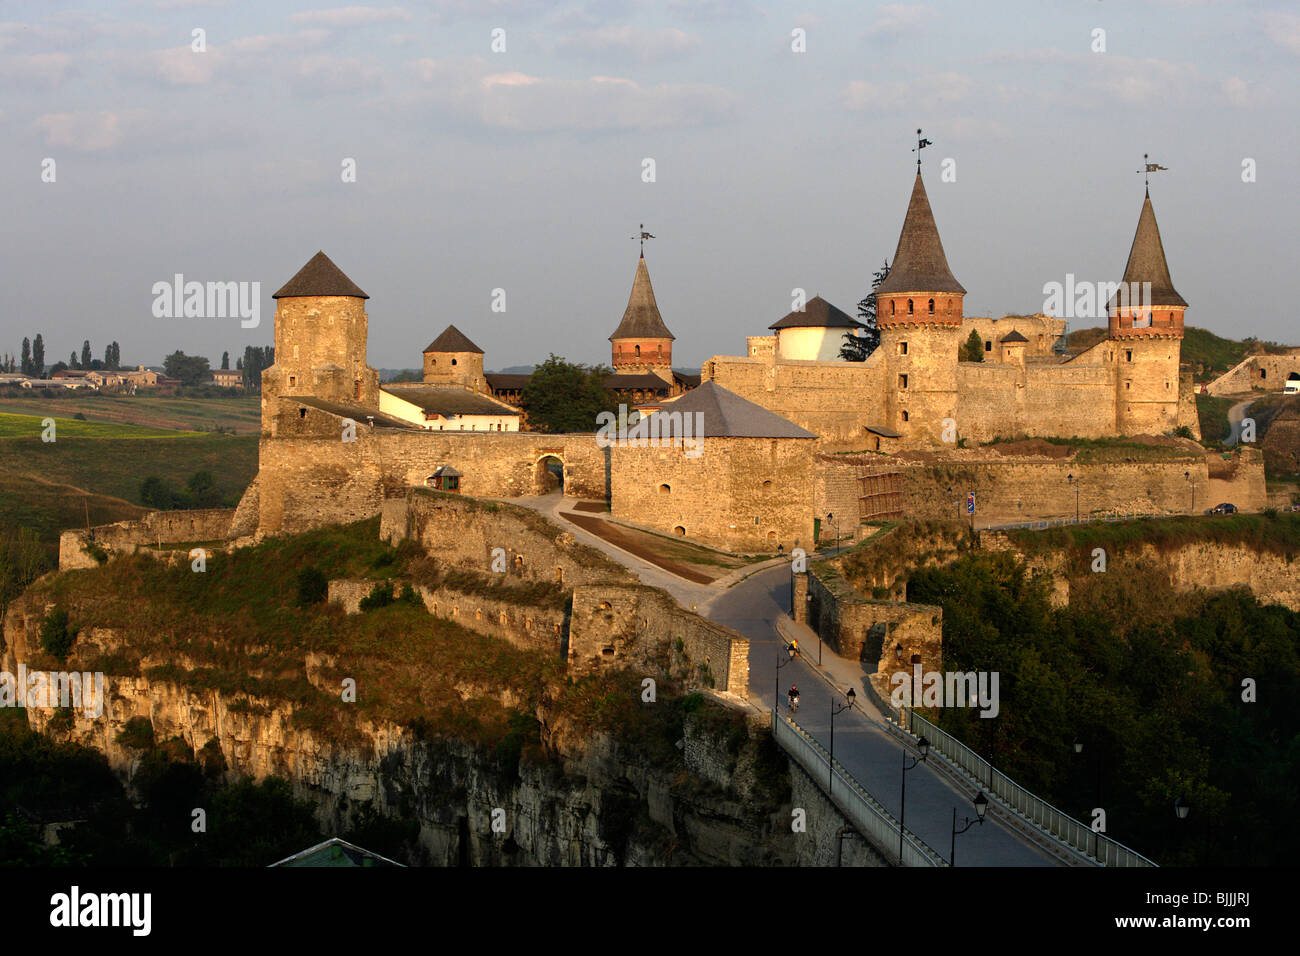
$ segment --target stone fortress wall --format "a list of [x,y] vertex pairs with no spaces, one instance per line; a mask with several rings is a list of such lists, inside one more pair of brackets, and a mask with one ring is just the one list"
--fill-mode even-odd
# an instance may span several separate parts
[[425,487],[436,469],[448,464],[462,473],[459,490],[465,495],[506,498],[539,495],[555,489],[545,461],[555,458],[563,464],[565,495],[606,500],[607,479],[606,450],[598,446],[594,435],[549,435],[523,432],[480,434],[393,428],[356,422],[354,441],[343,441],[342,414],[285,399],[276,417],[276,437],[262,437],[257,485],[259,535],[296,531],[327,524],[360,520],[378,514],[385,499],[403,497],[410,488]]
[[1082,518],[1112,515],[1162,515],[1200,512],[1226,500],[1247,511],[1268,507],[1261,452],[1254,448],[1237,448],[1226,462],[1221,456],[1209,456],[1189,442],[1185,454],[1174,452],[1164,461],[1089,461],[1021,455],[1003,456],[993,449],[951,449],[942,453],[906,453],[897,456],[820,453],[816,456],[815,513],[858,517],[859,477],[866,468],[900,474],[904,509],[909,518],[965,518],[966,492],[975,491],[978,523],[1012,523],[1043,518],[1073,518],[1077,510]]
[[1251,355],[1206,386],[1206,393],[1216,396],[1224,396],[1249,392],[1255,389],[1262,389],[1266,391],[1282,391],[1289,374],[1300,373],[1300,347],[1283,355]]
[[809,547],[813,529],[812,490],[810,462],[817,442],[812,439],[779,439],[706,436],[700,443],[698,457],[690,458],[681,446],[636,448],[619,446],[611,449],[611,510],[618,518],[668,534],[676,534],[710,546],[744,554],[774,550],[777,545]]
[[110,557],[160,545],[190,542],[221,542],[228,538],[235,513],[235,509],[202,509],[204,510],[150,512],[141,518],[97,526],[89,530],[68,530],[60,534],[59,570],[96,567],[100,564],[92,552],[92,548],[99,548]]

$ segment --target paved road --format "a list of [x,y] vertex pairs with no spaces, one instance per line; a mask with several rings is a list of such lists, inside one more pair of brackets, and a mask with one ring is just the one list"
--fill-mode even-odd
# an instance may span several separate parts
[[1230,426],[1230,434],[1223,440],[1223,444],[1230,447],[1235,445],[1238,441],[1241,433],[1241,423],[1250,405],[1257,400],[1257,396],[1253,396],[1234,405],[1228,411],[1228,419]]
[[[790,573],[784,566],[757,573],[709,602],[707,617],[742,632],[750,641],[750,700],[770,707],[775,689],[775,665],[784,645],[776,629],[776,619],[790,608]],[[861,706],[835,716],[834,757],[897,819],[900,810],[903,744],[868,718]],[[946,859],[950,850],[953,807],[957,808],[958,824],[975,813],[970,800],[924,764],[907,773],[905,825]],[[1034,866],[1059,865],[1057,860],[992,819],[957,837],[957,865]],[[802,641],[802,658],[780,669],[780,693],[796,682],[801,690],[801,705],[795,720],[829,750],[832,691],[807,661],[815,659],[815,648]],[[859,701],[865,699],[860,666],[855,688]],[[836,694],[837,703],[843,703],[842,694]]]

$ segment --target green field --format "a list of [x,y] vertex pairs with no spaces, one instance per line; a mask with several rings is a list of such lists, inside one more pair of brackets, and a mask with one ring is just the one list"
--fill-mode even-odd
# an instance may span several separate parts
[[192,437],[202,434],[196,431],[187,431],[131,425],[84,421],[51,415],[0,413],[0,439],[41,437],[45,429],[44,422],[51,418],[54,422],[53,443],[66,438],[101,438],[146,439]]
[[256,434],[260,429],[260,399],[256,396],[232,398],[218,398],[109,395],[69,393],[53,397],[23,395],[19,397],[0,397],[0,414],[7,413],[72,419],[79,412],[89,421],[143,426],[161,429],[212,432],[219,428],[231,430],[236,434]]
[[56,545],[59,531],[137,517],[146,512],[139,495],[143,480],[154,475],[180,490],[197,471],[211,472],[222,506],[234,507],[257,471],[258,439],[255,435],[232,436],[63,419],[55,419],[55,442],[41,440],[41,417],[0,414],[0,526],[18,526],[33,529],[48,548]]

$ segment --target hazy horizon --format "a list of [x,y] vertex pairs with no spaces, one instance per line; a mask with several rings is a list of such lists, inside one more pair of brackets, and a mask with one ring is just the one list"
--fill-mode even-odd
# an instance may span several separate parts
[[[22,337],[43,333],[49,365],[90,340],[96,359],[116,339],[125,365],[155,365],[176,348],[211,359],[272,342],[273,294],[320,248],[369,295],[369,363],[376,368],[419,368],[421,348],[452,322],[484,350],[486,368],[534,364],[553,352],[582,363],[604,363],[636,271],[638,223],[654,234],[645,256],[678,366],[696,369],[712,354],[734,354],[789,310],[796,286],[853,314],[881,261],[893,255],[915,172],[915,128],[935,143],[923,152],[925,182],[952,271],[967,290],[967,315],[1040,312],[1045,282],[1119,280],[1143,202],[1142,154],[1169,170],[1151,174],[1151,193],[1175,287],[1190,302],[1186,322],[1225,335],[1300,344],[1277,276],[1294,271],[1300,18],[1288,4],[1159,0],[1133,7],[1012,1],[986,11],[955,2],[868,4],[580,0],[554,9],[539,0],[441,0],[419,4],[225,3],[207,0],[7,3],[0,27],[0,164],[10,305],[0,322],[0,352],[18,353]],[[153,283],[186,280],[260,282],[261,326],[244,330],[237,319],[158,319],[151,313]],[[491,311],[493,289],[505,289],[506,312]],[[656,182],[641,181],[645,157],[656,160]],[[792,52],[794,29],[806,31],[806,53]],[[1093,52],[1095,28],[1105,29],[1106,52]],[[493,52],[493,29],[505,30],[505,52]],[[45,159],[56,161],[55,182],[41,180]],[[205,30],[205,52],[192,50],[194,29]],[[1243,183],[1243,162],[1254,161],[1258,179]],[[356,182],[341,181],[346,161],[355,160]]]

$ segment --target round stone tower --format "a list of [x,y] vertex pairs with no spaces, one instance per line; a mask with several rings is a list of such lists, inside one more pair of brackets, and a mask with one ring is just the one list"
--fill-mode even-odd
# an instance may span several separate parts
[[[957,392],[956,373],[961,342],[964,290],[949,268],[919,169],[889,274],[876,291],[876,313],[885,368],[885,397],[887,424],[899,432],[905,442],[939,442],[945,430],[944,419],[956,419]],[[960,435],[963,427],[958,419],[957,430]]]
[[280,397],[307,396],[336,404],[378,409],[378,372],[368,366],[366,355],[367,332],[366,295],[322,252],[318,252],[294,277],[273,296],[277,303],[274,324],[275,345],[274,364],[262,372],[262,416],[264,433],[274,435]]
[[449,325],[423,352],[423,380],[425,384],[445,386],[458,386],[482,393],[488,392],[483,366],[484,352],[453,325]]
[[1180,425],[1179,407],[1181,346],[1184,330],[1184,314],[1188,304],[1173,286],[1148,189],[1120,287],[1108,302],[1108,336],[1115,346],[1111,353],[1116,371],[1116,424],[1119,434],[1161,434]]
[[658,309],[643,253],[638,263],[630,298],[622,320],[610,338],[612,345],[612,367],[616,373],[646,373],[655,374],[672,385],[672,344],[674,337],[665,325]]

